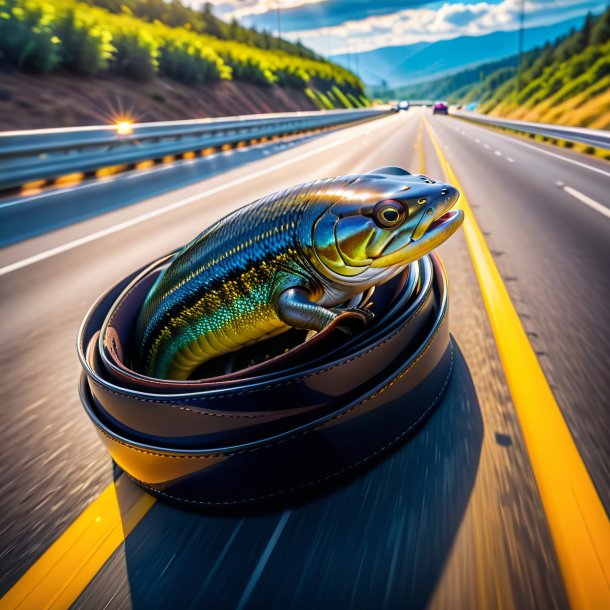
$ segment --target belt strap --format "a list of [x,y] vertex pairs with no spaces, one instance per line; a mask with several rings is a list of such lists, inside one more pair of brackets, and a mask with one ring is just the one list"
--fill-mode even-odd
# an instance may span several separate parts
[[99,298],[85,317],[78,335],[78,351],[83,370],[79,391],[83,405],[115,462],[133,479],[156,495],[195,506],[238,505],[276,498],[282,495],[306,490],[366,464],[415,430],[440,400],[451,376],[453,357],[447,322],[447,282],[439,257],[431,254],[410,265],[407,271],[376,288],[368,305],[376,317],[366,328],[356,328],[348,338],[342,328],[330,327],[306,342],[304,332],[294,330],[215,360],[214,376],[199,380],[175,381],[149,378],[130,369],[129,352],[130,340],[139,309],[149,289],[172,255],[164,257],[124,278]]

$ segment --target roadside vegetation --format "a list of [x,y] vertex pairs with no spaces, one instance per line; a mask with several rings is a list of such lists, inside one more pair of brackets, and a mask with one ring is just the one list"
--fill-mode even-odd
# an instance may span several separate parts
[[588,15],[581,29],[572,31],[567,35],[523,55],[520,80],[517,75],[518,57],[513,57],[476,67],[442,78],[394,92],[397,97],[444,98],[453,103],[477,103],[477,111],[510,118],[604,129],[610,128],[610,7],[604,13],[596,17]]
[[87,2],[72,0],[0,0],[0,67],[32,73],[50,73],[57,72],[91,76],[106,74],[116,74],[144,84],[160,75],[191,86],[232,79],[264,86],[292,87],[302,91],[320,108],[356,107],[368,104],[361,81],[348,70],[320,58],[300,44],[294,44],[272,37],[267,33],[243,28],[234,23],[227,24],[213,16],[208,5],[200,12],[187,8],[175,0],[169,4],[161,0],[91,0]]
[[228,23],[214,16],[211,3],[205,3],[200,11],[196,10],[184,5],[180,1],[156,0],[79,0],[84,3],[99,6],[111,12],[119,14],[127,12],[142,20],[150,22],[158,21],[172,27],[184,27],[200,34],[206,34],[222,40],[231,40],[263,49],[280,50],[292,55],[314,59],[320,58],[312,51],[300,43],[293,43],[273,36],[268,32],[240,26],[235,19]]

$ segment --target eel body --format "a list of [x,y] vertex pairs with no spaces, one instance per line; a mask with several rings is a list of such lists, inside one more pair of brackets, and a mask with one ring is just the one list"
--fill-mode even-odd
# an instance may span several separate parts
[[150,290],[138,317],[135,335],[135,368],[148,376],[169,379],[188,379],[194,370],[207,360],[284,331],[291,327],[322,330],[339,316],[355,316],[366,320],[367,312],[356,309],[340,309],[340,305],[400,272],[410,263],[436,247],[457,229],[462,221],[462,211],[449,211],[459,196],[456,188],[390,166],[367,174],[336,177],[299,185],[255,201],[226,216],[205,230],[178,252]]

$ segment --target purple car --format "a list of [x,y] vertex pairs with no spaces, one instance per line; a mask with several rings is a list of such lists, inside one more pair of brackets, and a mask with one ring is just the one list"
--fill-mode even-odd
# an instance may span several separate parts
[[433,114],[441,114],[448,115],[448,103],[446,102],[436,102],[433,106]]

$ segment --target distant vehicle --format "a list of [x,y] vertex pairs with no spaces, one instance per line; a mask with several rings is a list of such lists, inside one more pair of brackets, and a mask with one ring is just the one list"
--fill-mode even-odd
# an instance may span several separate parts
[[475,102],[471,102],[473,103],[468,104],[465,109],[468,111],[473,111],[476,109],[477,105],[477,103]]
[[457,106],[456,104],[456,110],[462,110],[462,104],[458,104]]
[[401,110],[405,111],[409,109],[410,105],[408,101],[404,100],[400,100],[402,101],[399,101],[396,108],[397,108],[397,111],[401,111]]
[[448,115],[448,111],[449,107],[448,108],[448,103],[443,101],[438,101],[440,102],[436,102],[433,106],[433,114],[441,114]]

